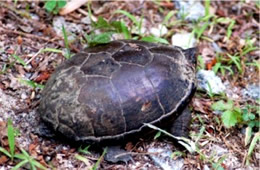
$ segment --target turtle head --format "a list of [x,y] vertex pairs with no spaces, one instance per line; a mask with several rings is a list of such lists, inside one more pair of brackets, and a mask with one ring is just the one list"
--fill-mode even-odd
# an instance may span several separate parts
[[197,53],[197,49],[198,51],[197,47],[192,47],[194,48],[191,48],[183,50],[183,52],[186,58],[192,65],[196,66],[197,62],[197,55],[196,57]]

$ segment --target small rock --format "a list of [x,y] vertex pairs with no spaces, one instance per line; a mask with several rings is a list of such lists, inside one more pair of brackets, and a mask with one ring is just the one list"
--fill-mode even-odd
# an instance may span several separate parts
[[203,170],[209,170],[211,169],[207,166],[209,165],[204,165],[203,168]]
[[76,38],[76,36],[71,33],[81,33],[83,30],[81,25],[73,23],[67,22],[66,22],[64,17],[58,16],[60,17],[54,17],[53,22],[53,27],[55,31],[59,36],[63,37],[62,26],[64,26],[68,36],[68,39],[70,42],[75,40]]
[[161,24],[160,24],[156,27],[152,27],[150,31],[151,33],[152,34],[157,37],[160,37],[164,35],[168,32],[168,29],[166,28],[167,27]]
[[220,53],[224,52],[223,51],[218,45],[217,43],[213,42],[212,45],[213,49],[214,47],[215,52]]
[[[212,70],[199,70],[197,74],[196,75],[198,82],[198,88],[204,90],[208,91],[206,92],[211,92],[215,94],[219,94],[225,91],[226,89],[220,78],[217,76],[215,74]],[[209,89],[211,88],[211,90]],[[210,88],[209,87],[210,85]]]
[[205,15],[205,10],[204,6],[199,2],[201,1],[193,0],[184,1],[182,0],[173,0],[175,3],[176,7],[179,11],[178,14],[178,18],[186,17],[185,18],[185,20],[192,21],[197,21],[197,20]]
[[220,156],[224,155],[228,153],[228,150],[225,148],[220,147],[222,146],[216,145],[215,144],[213,145],[211,151],[212,149],[212,154],[214,154],[218,156]]
[[191,33],[176,33],[178,34],[174,34],[171,39],[172,45],[178,46],[184,48],[182,49],[192,48],[190,47],[195,47],[196,45],[196,40],[193,34]]
[[242,93],[244,97],[249,97],[255,100],[256,100],[260,99],[260,86],[258,85],[250,84],[252,85],[248,85],[247,88],[242,90]]
[[89,25],[91,24],[91,21],[89,17],[88,16],[81,19],[82,24],[83,23]]
[[24,91],[21,95],[21,99],[25,100],[28,96],[27,95]]
[[150,153],[161,153],[159,154],[151,154],[150,156],[153,161],[164,170],[178,170],[182,168],[184,164],[184,159],[180,158],[174,160],[170,157],[172,153],[171,150],[171,148],[166,146],[162,147],[154,147],[154,146],[148,149],[149,154]]

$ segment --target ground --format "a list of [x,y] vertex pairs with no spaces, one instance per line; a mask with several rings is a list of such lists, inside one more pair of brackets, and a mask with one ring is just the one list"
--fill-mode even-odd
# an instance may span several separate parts
[[[177,149],[171,139],[162,134],[158,139],[148,138],[142,138],[136,143],[128,142],[125,148],[133,153],[133,161],[126,163],[111,164],[103,160],[102,156],[90,148],[91,153],[85,153],[77,147],[62,142],[56,138],[50,139],[38,136],[34,133],[38,119],[36,111],[41,95],[41,88],[58,65],[63,62],[70,53],[77,53],[93,41],[83,37],[87,34],[92,35],[112,31],[92,25],[87,6],[83,6],[72,12],[63,16],[49,12],[44,8],[45,2],[15,2],[4,1],[0,2],[0,147],[0,169],[10,169],[23,160],[19,158],[12,159],[2,151],[2,147],[10,152],[7,129],[8,119],[10,119],[15,129],[15,154],[27,152],[30,158],[34,158],[43,166],[50,169],[89,169],[96,164],[100,169],[248,169],[258,169],[260,156],[259,149],[259,97],[259,5],[256,1],[244,1],[212,1],[208,7],[206,2],[201,3],[206,9],[206,17],[191,21],[184,15],[179,15],[177,2],[165,1],[104,1],[100,2],[95,1],[89,6],[92,12],[91,17],[94,21],[101,17],[110,23],[114,21],[123,21],[130,31],[130,37],[139,39],[152,34],[161,36],[160,42],[165,41],[176,44],[172,37],[176,37],[176,34],[191,33],[194,37],[194,43],[198,48],[198,70],[213,70],[226,87],[224,95],[215,95],[208,91],[198,90],[190,104],[193,118],[189,137],[196,143],[198,150],[194,153]],[[229,100],[233,101],[232,107],[228,109],[219,111],[211,106],[222,100],[226,102]],[[258,141],[249,157],[252,140],[248,140],[250,144],[244,145],[251,133],[253,137],[258,135]],[[118,9],[128,11],[138,22],[142,17],[142,23],[138,30],[138,23],[122,12],[114,13]],[[125,38],[129,35],[119,29],[118,33],[114,33],[111,38],[116,39]],[[251,129],[250,134],[247,127],[252,124],[244,116],[250,113],[252,122],[258,122]],[[223,111],[227,111],[231,114],[243,116],[232,117],[228,120],[223,117]],[[62,24],[65,24],[68,42],[62,31]],[[30,169],[30,164],[26,164],[24,168]],[[157,25],[163,25],[161,32]],[[179,38],[176,45],[181,44]]]

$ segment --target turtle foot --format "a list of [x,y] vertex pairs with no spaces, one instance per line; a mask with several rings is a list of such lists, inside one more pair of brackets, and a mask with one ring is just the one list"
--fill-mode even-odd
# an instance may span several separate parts
[[181,114],[174,122],[171,127],[171,133],[175,136],[182,137],[186,137],[187,139],[189,135],[189,131],[191,119],[191,115],[190,111],[188,107],[186,107]]
[[123,149],[119,146],[109,146],[107,150],[107,152],[104,158],[107,161],[112,163],[116,163],[123,162],[127,164],[130,160],[133,162],[133,159],[130,153]]
[[35,128],[33,132],[34,134],[45,137],[50,138],[55,137],[55,135],[53,131],[44,123],[43,122],[39,122],[39,124]]

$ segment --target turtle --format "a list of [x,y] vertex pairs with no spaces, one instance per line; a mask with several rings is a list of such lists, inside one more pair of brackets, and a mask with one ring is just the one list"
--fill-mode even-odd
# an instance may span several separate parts
[[47,82],[42,92],[40,103],[37,111],[42,121],[52,132],[60,134],[71,140],[95,143],[119,140],[133,134],[142,134],[142,131],[147,127],[146,123],[162,126],[170,124],[172,133],[178,136],[182,136],[187,133],[191,118],[191,115],[187,107],[196,89],[195,68],[196,70],[196,48],[182,49],[181,47],[135,40],[116,40],[108,43],[86,48],[58,66]]

